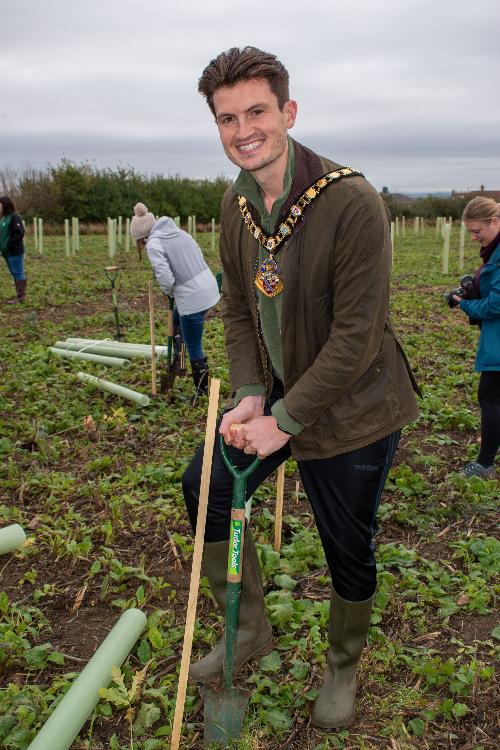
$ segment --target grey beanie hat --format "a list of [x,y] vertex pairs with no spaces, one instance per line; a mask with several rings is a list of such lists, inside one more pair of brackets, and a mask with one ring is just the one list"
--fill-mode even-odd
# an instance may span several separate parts
[[145,204],[141,203],[137,203],[134,208],[134,215],[131,221],[130,228],[130,234],[134,240],[144,239],[148,236],[156,220],[154,215],[150,212]]

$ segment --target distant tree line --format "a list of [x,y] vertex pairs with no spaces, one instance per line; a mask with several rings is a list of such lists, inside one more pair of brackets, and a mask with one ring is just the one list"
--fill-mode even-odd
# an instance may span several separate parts
[[132,168],[100,169],[87,163],[77,164],[64,158],[57,166],[49,166],[45,169],[26,168],[19,174],[11,169],[0,170],[0,189],[11,196],[26,221],[37,215],[50,222],[59,223],[72,216],[79,217],[82,222],[106,222],[108,217],[132,217],[134,204],[142,201],[156,215],[180,216],[183,223],[189,215],[196,215],[197,222],[209,223],[213,217],[219,223],[221,198],[230,183],[226,178],[220,177],[213,179],[193,179],[174,176],[153,175],[149,177],[139,174]]
[[[184,224],[188,217],[195,214],[198,223],[209,223],[213,217],[219,223],[221,198],[230,183],[225,177],[218,177],[212,180],[159,175],[147,176],[137,173],[133,168],[100,169],[87,163],[77,164],[64,158],[57,166],[49,166],[43,170],[27,167],[19,174],[11,169],[0,169],[0,189],[3,194],[10,194],[26,221],[37,215],[49,222],[60,223],[74,215],[84,222],[106,222],[108,217],[131,216],[136,202],[144,202],[155,215],[179,216]],[[393,217],[397,216],[433,218],[443,216],[459,219],[467,202],[467,198],[456,196],[447,197],[430,195],[404,203],[404,196],[390,194],[385,187],[381,194]]]
[[389,193],[382,192],[382,197],[389,209],[393,217],[399,216],[412,217],[420,216],[426,219],[431,219],[438,216],[451,217],[455,220],[460,219],[464,208],[469,199],[468,197],[430,195],[413,200],[406,203],[403,202],[403,196],[394,197]]

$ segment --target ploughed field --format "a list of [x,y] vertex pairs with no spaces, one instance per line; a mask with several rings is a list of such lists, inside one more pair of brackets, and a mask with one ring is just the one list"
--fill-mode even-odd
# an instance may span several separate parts
[[[139,607],[148,614],[148,626],[83,729],[74,748],[151,750],[168,747],[174,709],[193,542],[183,505],[180,479],[185,466],[204,433],[208,399],[192,404],[193,387],[189,376],[176,379],[173,389],[144,408],[79,383],[75,372],[86,371],[149,394],[151,381],[149,362],[140,359],[124,370],[48,356],[47,348],[64,337],[112,338],[114,330],[109,283],[103,272],[109,262],[105,237],[82,237],[78,257],[65,258],[63,237],[48,237],[41,258],[27,239],[28,296],[24,307],[3,305],[13,290],[5,268],[0,280],[0,526],[19,522],[28,533],[29,544],[17,553],[0,557],[0,748],[25,749],[66,690],[126,607]],[[496,527],[500,482],[462,478],[458,468],[477,455],[479,415],[473,366],[478,330],[444,304],[443,293],[458,283],[458,229],[452,232],[449,275],[441,275],[441,239],[430,226],[423,233],[396,238],[393,274],[393,318],[422,389],[421,417],[405,430],[380,506],[378,545],[379,584],[368,644],[362,658],[357,721],[351,729],[325,738],[311,730],[308,714],[324,669],[330,581],[313,519],[293,461],[287,461],[282,554],[273,551],[275,480],[256,492],[252,521],[265,579],[266,601],[274,632],[273,647],[242,674],[238,681],[252,692],[239,749],[410,748],[489,750],[497,746],[498,685],[494,672],[500,637],[497,614],[500,549]],[[149,263],[119,249],[118,302],[127,342],[149,342],[147,282],[151,277]],[[213,375],[221,379],[221,404],[230,397],[222,325],[217,307],[207,320],[205,343]],[[221,623],[206,583],[202,580],[193,654],[204,654],[220,635]],[[188,687],[182,748],[202,748],[203,709],[197,688]],[[156,286],[156,341],[166,344],[166,303]],[[208,234],[198,238],[214,271],[220,268]],[[477,266],[477,247],[467,240],[464,274]],[[89,415],[96,422],[97,440],[83,424]]]

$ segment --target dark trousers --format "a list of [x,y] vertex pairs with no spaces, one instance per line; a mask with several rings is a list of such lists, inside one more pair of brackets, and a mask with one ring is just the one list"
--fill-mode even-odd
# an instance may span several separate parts
[[485,371],[481,372],[478,390],[478,399],[481,410],[481,446],[478,458],[478,462],[485,467],[489,467],[494,464],[496,455],[500,446],[500,371]]
[[[363,448],[326,459],[299,461],[298,466],[302,481],[313,511],[332,579],[333,588],[342,597],[351,601],[362,601],[372,596],[376,586],[376,572],[374,536],[377,530],[376,515],[385,481],[401,434],[397,431]],[[205,543],[228,540],[232,497],[232,478],[225,466],[220,451],[219,435],[217,431],[215,443],[206,522]],[[195,530],[203,454],[203,446],[199,447],[183,476],[183,493],[191,525]],[[291,455],[288,442],[283,448],[264,459],[247,481],[247,498]],[[228,445],[228,452],[233,463],[239,468],[247,467],[255,458]],[[273,399],[265,405],[265,414],[270,416]]]

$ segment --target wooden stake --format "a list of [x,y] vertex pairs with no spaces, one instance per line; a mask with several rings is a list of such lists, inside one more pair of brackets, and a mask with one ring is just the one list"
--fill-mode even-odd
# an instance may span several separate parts
[[151,356],[151,385],[152,395],[156,396],[157,394],[156,362],[155,345],[155,333],[154,310],[154,303],[152,281],[148,280],[148,285],[149,315],[150,321]]
[[276,504],[275,519],[275,527],[274,550],[279,552],[281,548],[282,527],[283,511],[284,486],[285,472],[285,463],[282,463],[278,469],[277,476]]
[[190,586],[179,679],[170,750],[178,750],[180,742],[181,731],[192,645],[202,560],[209,489],[214,443],[220,384],[220,379],[213,378],[211,380],[205,441],[200,488],[196,531],[192,564]]

